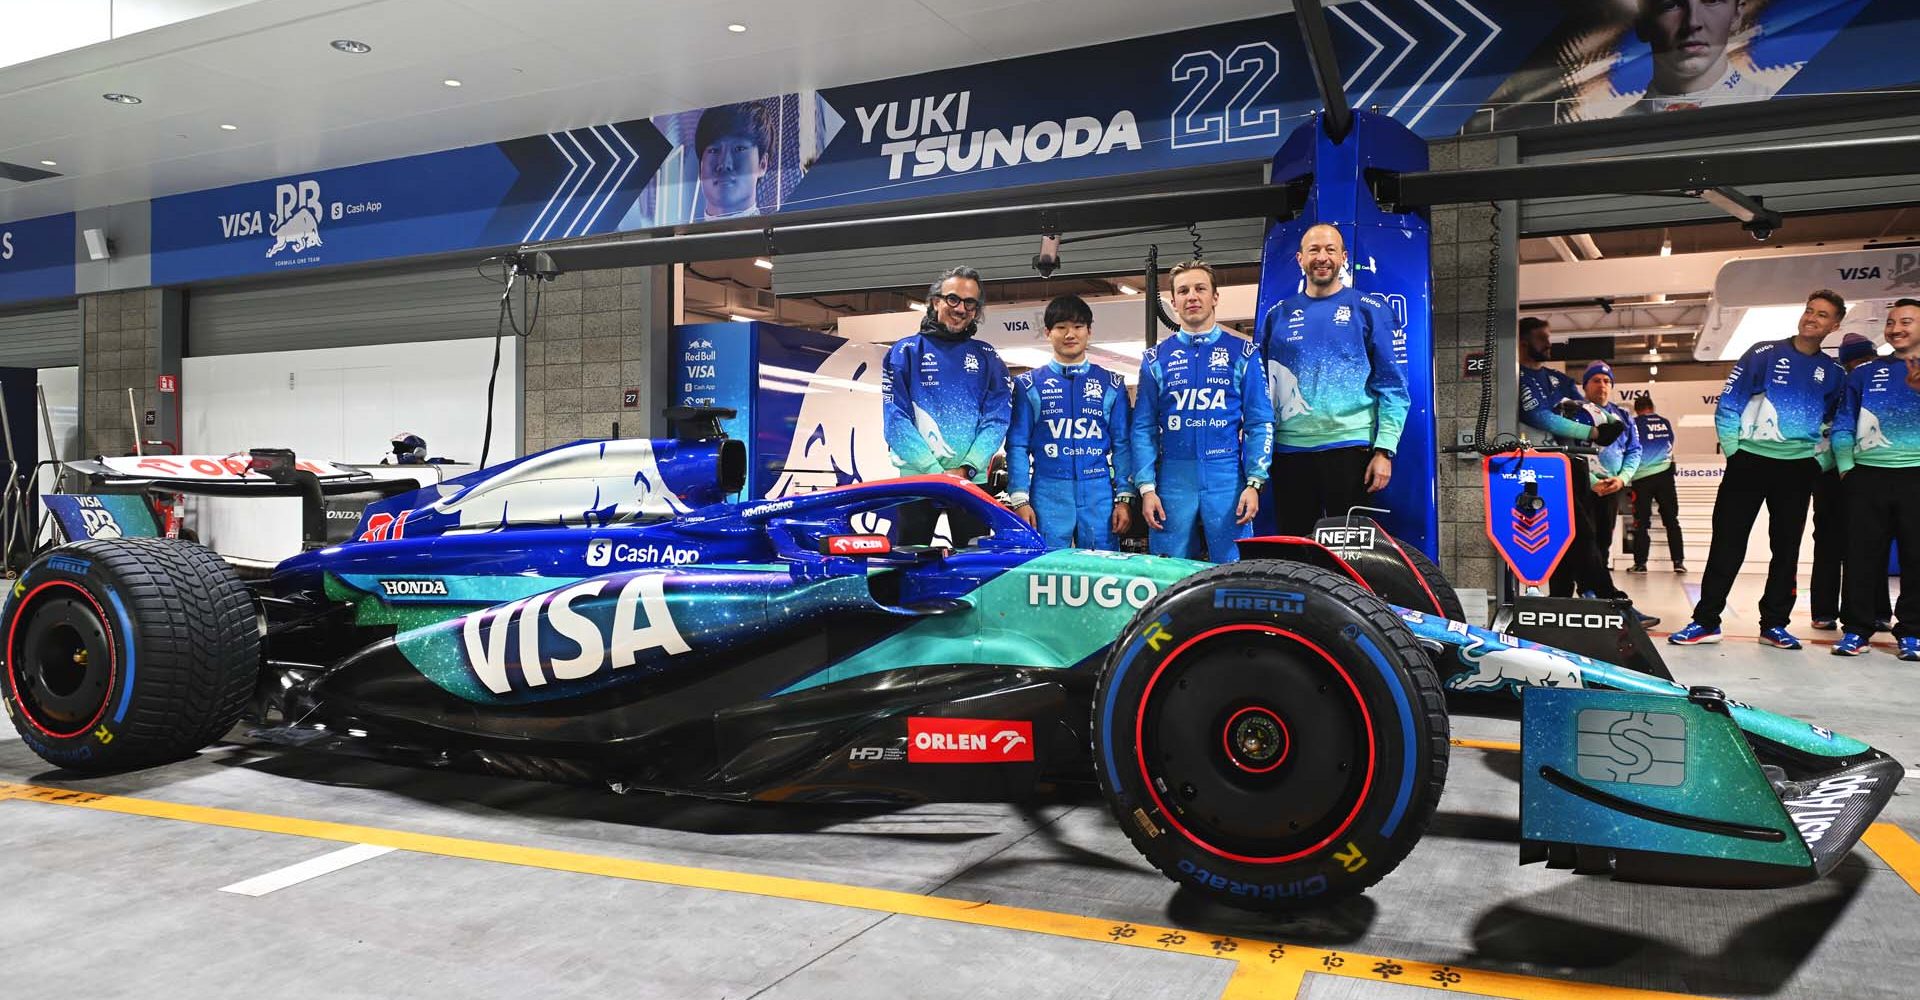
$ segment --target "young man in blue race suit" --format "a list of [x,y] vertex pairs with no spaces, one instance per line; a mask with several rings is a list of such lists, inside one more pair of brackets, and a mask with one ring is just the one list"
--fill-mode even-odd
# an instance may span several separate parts
[[[1810,602],[1811,628],[1832,632],[1844,616],[1843,602],[1853,589],[1844,583],[1844,577],[1851,574],[1848,487],[1837,467],[1824,470],[1815,480],[1811,505],[1813,551]],[[1876,346],[1870,338],[1850,332],[1844,336],[1836,354],[1842,367],[1850,373],[1875,358]],[[1893,616],[1892,601],[1884,586],[1886,558],[1864,569],[1882,583],[1872,621],[1877,631],[1888,631]],[[1837,420],[1828,437],[1837,441],[1841,429]],[[1898,309],[1888,311],[1890,328]]]
[[1671,421],[1657,413],[1655,404],[1650,395],[1643,395],[1635,401],[1634,432],[1640,443],[1641,459],[1633,481],[1633,537],[1631,541],[1633,561],[1628,573],[1645,573],[1650,544],[1649,532],[1654,504],[1658,503],[1674,573],[1685,573],[1684,542],[1677,512],[1675,473],[1672,458],[1676,435]]
[[1305,276],[1305,290],[1276,304],[1262,319],[1258,335],[1275,416],[1275,451],[1270,469],[1277,527],[1281,535],[1308,536],[1320,517],[1344,515],[1389,484],[1393,458],[1411,401],[1394,345],[1405,337],[1386,299],[1344,286],[1341,276],[1348,256],[1338,228],[1322,223],[1304,232],[1296,258]]
[[1721,614],[1735,577],[1746,557],[1747,541],[1762,504],[1769,512],[1771,562],[1759,608],[1762,645],[1798,650],[1802,643],[1786,629],[1795,601],[1799,551],[1815,479],[1834,460],[1826,445],[1827,429],[1840,403],[1846,381],[1846,371],[1820,346],[1845,317],[1846,303],[1836,292],[1823,289],[1810,294],[1794,337],[1756,344],[1735,364],[1721,396],[1714,421],[1727,468],[1715,498],[1709,556],[1691,623],[1668,637],[1669,643],[1687,645],[1721,641]]
[[[1591,442],[1601,449],[1613,445],[1627,431],[1620,422],[1586,413],[1584,396],[1571,377],[1544,364],[1553,356],[1549,323],[1537,317],[1524,317],[1519,324],[1519,372],[1520,423],[1544,434],[1549,442],[1561,444]],[[1595,543],[1595,527],[1590,520],[1591,506],[1578,499],[1590,492],[1588,464],[1574,455],[1571,465],[1576,504],[1573,512],[1574,542],[1550,581],[1550,594],[1565,598],[1584,591],[1606,599],[1623,593],[1615,586],[1603,552]]]
[[1589,489],[1579,499],[1590,505],[1589,517],[1595,529],[1595,545],[1601,558],[1610,561],[1610,551],[1618,519],[1620,495],[1634,481],[1641,463],[1642,449],[1635,432],[1635,424],[1623,408],[1612,402],[1613,370],[1605,361],[1594,361],[1583,372],[1582,389],[1587,405],[1581,419],[1596,424],[1607,421],[1621,424],[1625,429],[1621,435],[1587,459],[1590,473]]
[[1267,477],[1272,444],[1272,408],[1256,346],[1229,333],[1214,321],[1218,298],[1212,267],[1196,261],[1176,265],[1169,274],[1180,331],[1144,353],[1130,434],[1135,481],[1141,495],[1142,514],[1151,530],[1148,547],[1156,554],[1226,562],[1237,559],[1236,539],[1248,536]]
[[1901,585],[1894,630],[1901,660],[1920,661],[1920,299],[1900,299],[1889,312],[1884,336],[1895,355],[1870,361],[1851,372],[1832,434],[1835,461],[1845,480],[1850,545],[1845,572],[1846,597],[1842,607],[1844,635],[1833,651],[1837,656],[1865,653],[1877,623],[1872,620],[1875,600],[1885,600],[1887,585],[1883,573],[1891,540],[1899,544]]
[[1041,532],[1048,546],[1114,550],[1116,539],[1131,527],[1132,480],[1127,442],[1131,408],[1122,376],[1087,361],[1093,318],[1089,305],[1078,296],[1066,295],[1053,299],[1045,308],[1044,325],[1055,356],[1048,364],[1017,376],[1007,446],[1010,502],[1018,516]]
[[[1010,375],[994,347],[973,339],[983,312],[978,271],[966,266],[952,267],[930,286],[925,317],[918,332],[895,343],[883,361],[881,382],[884,416],[884,434],[894,464],[902,476],[941,474],[984,485],[989,463],[1005,442],[1010,415]],[[923,505],[905,505],[899,512],[898,540],[902,544],[924,544],[932,539],[936,512]],[[983,522],[960,511],[948,511],[953,543],[958,547],[987,530]]]

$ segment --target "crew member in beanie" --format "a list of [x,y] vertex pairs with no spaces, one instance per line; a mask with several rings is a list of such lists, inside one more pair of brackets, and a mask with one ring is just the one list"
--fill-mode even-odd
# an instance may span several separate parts
[[1596,424],[1605,418],[1624,425],[1625,432],[1588,459],[1591,478],[1588,491],[1580,496],[1581,500],[1592,505],[1589,516],[1594,524],[1596,549],[1600,559],[1610,563],[1610,552],[1619,514],[1619,503],[1626,488],[1635,481],[1642,454],[1634,423],[1624,409],[1612,402],[1613,370],[1605,361],[1594,361],[1584,370],[1582,386],[1589,416]]
[[1822,350],[1823,341],[1837,329],[1847,310],[1842,296],[1824,288],[1809,295],[1794,337],[1756,344],[1735,364],[1719,400],[1714,423],[1727,464],[1713,507],[1711,547],[1692,621],[1667,639],[1671,644],[1688,645],[1721,641],[1721,612],[1746,553],[1747,541],[1762,505],[1768,509],[1771,558],[1765,590],[1759,604],[1762,643],[1776,648],[1800,650],[1801,642],[1785,629],[1795,602],[1799,551],[1813,485],[1820,471],[1835,462],[1829,450],[1822,447],[1845,386],[1847,372]]
[[[1011,411],[1011,379],[995,348],[974,338],[983,311],[978,271],[967,266],[952,267],[929,287],[926,312],[918,332],[895,343],[883,360],[881,381],[885,437],[893,463],[903,476],[941,474],[984,485],[990,462],[1005,442]],[[930,506],[909,504],[899,510],[898,538],[901,544],[924,544],[932,540],[936,513]],[[953,544],[958,548],[989,529],[978,518],[956,509],[948,512]]]
[[[1843,568],[1849,553],[1846,490],[1839,469],[1830,467],[1815,480],[1812,503],[1813,535],[1813,564],[1811,584],[1811,625],[1815,630],[1833,631],[1842,615],[1843,601],[1853,588],[1843,585]],[[1849,373],[1875,357],[1875,346],[1869,338],[1856,333],[1847,333],[1838,349],[1838,360]],[[1886,630],[1892,617],[1891,598],[1882,584],[1875,606],[1873,620],[1878,630]],[[1884,582],[1885,559],[1877,567],[1868,567],[1868,571]],[[1836,424],[1833,434],[1837,436],[1840,430]]]
[[1847,595],[1843,603],[1845,633],[1833,651],[1837,656],[1864,653],[1878,623],[1859,613],[1888,592],[1882,569],[1887,563],[1889,543],[1898,540],[1900,558],[1901,593],[1895,632],[1901,660],[1920,661],[1920,299],[1900,299],[1889,311],[1884,337],[1895,355],[1871,360],[1853,371],[1832,433],[1835,463],[1845,477],[1850,546],[1846,574]]
[[1678,520],[1673,455],[1675,433],[1671,422],[1656,412],[1655,404],[1649,393],[1635,400],[1634,431],[1641,448],[1640,464],[1632,482],[1633,510],[1632,564],[1628,573],[1645,573],[1650,543],[1649,535],[1653,505],[1658,502],[1674,573],[1685,573],[1684,546],[1681,527]]

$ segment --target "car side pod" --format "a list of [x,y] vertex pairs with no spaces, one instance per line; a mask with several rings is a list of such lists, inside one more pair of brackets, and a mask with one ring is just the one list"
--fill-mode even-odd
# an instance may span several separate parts
[[1783,767],[1762,765],[1723,694],[1711,688],[1693,688],[1685,697],[1579,688],[1532,688],[1523,694],[1521,864],[1539,862],[1585,874],[1609,874],[1620,880],[1693,887],[1770,888],[1801,884],[1825,876],[1845,857],[1890,798],[1904,771],[1898,762],[1874,750],[1831,762],[1837,766],[1790,781]]

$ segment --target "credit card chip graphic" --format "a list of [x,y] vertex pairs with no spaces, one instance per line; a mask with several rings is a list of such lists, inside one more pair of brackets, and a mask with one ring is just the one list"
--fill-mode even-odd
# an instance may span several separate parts
[[1686,724],[1684,716],[1672,713],[1590,709],[1581,711],[1577,719],[1577,774],[1586,780],[1673,787],[1685,784]]

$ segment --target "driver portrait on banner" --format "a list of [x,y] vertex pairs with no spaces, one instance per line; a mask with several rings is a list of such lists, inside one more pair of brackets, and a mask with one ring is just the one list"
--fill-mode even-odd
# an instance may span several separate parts
[[1764,84],[1748,59],[1743,57],[1737,66],[1732,49],[1744,15],[1744,0],[1638,0],[1639,10],[1634,23],[1635,37],[1651,49],[1652,78],[1641,99],[1628,107],[1622,115],[1641,115],[1769,99],[1776,88]]

